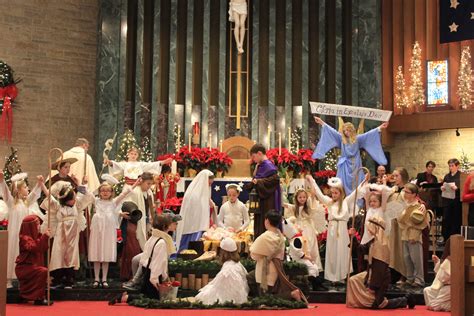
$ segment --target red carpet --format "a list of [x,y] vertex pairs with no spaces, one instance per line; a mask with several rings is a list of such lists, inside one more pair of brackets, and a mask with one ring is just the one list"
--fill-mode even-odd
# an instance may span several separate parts
[[350,309],[341,304],[317,304],[315,308],[312,303],[312,308],[302,310],[268,311],[261,310],[255,311],[224,310],[148,310],[124,305],[108,306],[107,302],[73,301],[56,302],[52,307],[39,307],[31,305],[25,305],[7,304],[7,316],[28,316],[32,315],[45,316],[89,316],[102,315],[127,316],[138,315],[143,316],[150,315],[171,316],[189,315],[236,316],[243,315],[250,316],[254,315],[265,316],[273,315],[277,316],[284,315],[313,316],[317,313],[319,315],[355,316],[360,315],[375,315],[377,314],[395,316],[397,315],[401,316],[444,315],[449,315],[449,313],[429,312],[424,305],[417,307],[413,310],[406,309],[378,311],[354,309]]

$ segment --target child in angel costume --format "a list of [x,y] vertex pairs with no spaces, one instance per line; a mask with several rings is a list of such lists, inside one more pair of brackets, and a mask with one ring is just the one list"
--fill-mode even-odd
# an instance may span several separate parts
[[122,161],[118,162],[113,160],[104,159],[104,165],[109,165],[109,173],[115,176],[122,173],[125,179],[125,184],[130,186],[134,184],[138,178],[140,176],[145,172],[149,172],[155,174],[160,174],[161,170],[161,166],[165,164],[171,163],[173,159],[171,158],[161,161],[149,162],[139,161],[140,152],[136,147],[132,147],[128,150],[127,157],[127,161]]
[[[84,211],[88,206],[94,202],[94,195],[87,191],[86,187],[82,186],[78,187],[78,191],[83,193],[76,194],[70,183],[62,181],[57,181],[51,188],[51,196],[43,201],[41,207],[50,213],[51,224],[46,219],[42,227],[43,231],[50,226],[54,238],[51,255],[50,270],[54,274],[53,285],[62,285],[68,289],[72,288],[74,281],[74,270],[78,270],[80,266],[79,251],[79,235],[86,227],[86,220],[84,215]],[[51,200],[50,206],[49,199]]]
[[247,276],[248,283],[253,295],[256,296],[266,293],[278,296],[285,299],[304,300],[307,304],[307,300],[301,290],[289,281],[283,269],[283,263],[285,248],[285,243],[286,239],[278,227],[282,225],[282,217],[278,212],[271,210],[265,216],[265,225],[266,231],[258,237],[254,241],[250,248],[250,255],[252,259],[256,261],[255,270],[249,273]]
[[[284,204],[285,211],[283,216],[287,219],[293,218],[296,225],[302,232],[302,234],[307,243],[307,250],[305,253],[306,259],[314,263],[317,270],[314,274],[315,277],[319,276],[319,272],[323,270],[319,253],[319,247],[317,239],[317,236],[327,230],[327,224],[325,216],[326,212],[325,208],[316,198],[312,192],[308,192],[304,189],[298,189],[294,195],[294,204]],[[313,179],[309,174],[306,178],[306,187],[311,187],[311,182]]]
[[238,198],[239,195],[242,190],[240,186],[236,184],[226,184],[226,188],[228,200],[221,207],[219,213],[217,217],[217,223],[219,227],[236,232],[237,233],[246,230],[250,222],[249,216],[248,209],[245,204],[241,202]]
[[[328,151],[335,147],[341,149],[341,153],[337,165],[337,177],[342,180],[344,191],[348,195],[356,188],[353,187],[354,177],[359,176],[355,184],[357,187],[363,180],[362,174],[356,176],[355,173],[362,165],[360,150],[365,149],[373,159],[380,165],[387,165],[387,160],[383,151],[381,143],[380,131],[388,126],[387,122],[383,123],[377,128],[362,134],[358,134],[353,124],[349,122],[344,123],[341,118],[339,121],[340,132],[337,131],[318,117],[315,117],[315,121],[322,126],[320,139],[312,156],[313,159],[323,159]],[[359,130],[363,129],[364,120],[361,120]]]
[[[94,279],[93,288],[99,287],[108,288],[107,278],[109,262],[117,262],[117,230],[120,226],[120,222],[122,214],[121,210],[122,202],[142,180],[137,180],[131,188],[125,188],[120,195],[114,198],[114,194],[113,185],[118,184],[118,180],[108,174],[104,174],[101,179],[105,180],[98,188],[98,197],[95,198],[95,212],[91,222],[88,258],[89,261],[94,263]],[[99,278],[102,269],[102,283]]]
[[37,200],[39,199],[42,189],[46,194],[47,190],[44,184],[44,180],[42,176],[37,176],[37,183],[33,190],[30,192],[26,181],[27,177],[27,173],[20,173],[15,175],[11,178],[12,182],[10,191],[7,185],[2,172],[0,170],[0,195],[2,196],[7,207],[8,233],[8,248],[7,271],[7,288],[12,288],[12,280],[16,279],[15,270],[15,261],[19,253],[19,233],[22,222],[25,217],[29,215],[36,215],[43,219],[44,216],[38,208]]
[[[360,199],[362,195],[361,187],[365,184],[362,182],[357,191],[357,198],[355,195],[356,191],[353,191],[350,195],[346,196],[341,179],[334,177],[328,180],[331,192],[331,197],[325,195],[320,189],[314,179],[308,177],[308,181],[315,196],[328,207],[328,229],[325,260],[324,278],[334,283],[344,281],[348,273],[352,272],[352,260],[350,263],[350,271],[348,271],[348,264],[350,255],[348,246],[350,243],[349,233],[347,229],[347,223],[352,214],[352,210],[354,203],[354,199]],[[365,180],[368,181],[368,173]]]
[[347,287],[347,296],[346,303],[348,307],[357,308],[386,309],[406,308],[408,306],[411,310],[415,305],[414,298],[410,295],[392,299],[386,299],[385,294],[390,283],[390,271],[389,267],[390,257],[389,243],[385,231],[385,221],[377,215],[368,219],[368,231],[373,237],[369,243],[364,246],[369,248],[369,262],[367,270],[351,277]]
[[432,285],[428,287],[424,288],[423,292],[426,306],[427,306],[428,310],[439,311],[451,311],[450,278],[451,274],[450,253],[450,238],[445,242],[445,247],[441,259],[434,255],[433,254],[432,259],[435,264],[434,270],[436,275]]
[[182,223],[177,227],[176,242],[180,253],[183,249],[188,249],[189,242],[199,240],[204,232],[208,230],[210,226],[217,222],[216,207],[211,198],[211,185],[214,179],[214,174],[210,171],[207,169],[200,171],[187,188],[183,198],[180,214],[182,217]]
[[196,300],[208,305],[211,305],[217,302],[221,303],[228,302],[232,302],[235,304],[242,304],[248,301],[249,288],[246,280],[247,272],[240,262],[240,257],[237,248],[236,242],[231,238],[227,237],[220,242],[220,250],[219,259],[222,264],[222,268],[213,280],[199,291],[199,293],[195,298]]

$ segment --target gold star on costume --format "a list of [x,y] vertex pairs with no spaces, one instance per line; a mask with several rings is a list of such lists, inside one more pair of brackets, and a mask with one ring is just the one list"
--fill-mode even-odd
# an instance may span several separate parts
[[450,28],[450,32],[457,32],[457,29],[459,25],[458,25],[453,22],[449,27]]
[[471,19],[473,19],[474,21],[474,12],[471,12]]
[[451,5],[450,8],[452,8],[456,9],[456,8],[459,4],[460,3],[456,0],[450,0]]

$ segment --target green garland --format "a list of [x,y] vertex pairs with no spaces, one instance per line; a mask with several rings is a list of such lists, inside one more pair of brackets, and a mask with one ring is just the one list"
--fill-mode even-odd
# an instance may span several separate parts
[[[200,275],[205,274],[214,275],[218,273],[221,268],[220,264],[216,261],[197,261],[177,259],[175,260],[169,261],[168,267],[170,275],[174,275],[177,273],[182,273],[186,275],[190,273],[195,273]],[[308,271],[306,265],[293,261],[285,262],[284,261],[283,266],[286,273],[292,275],[307,275]],[[255,261],[248,259],[241,259],[241,263],[247,271],[255,270]]]
[[176,301],[165,301],[161,302],[155,299],[151,299],[143,296],[130,302],[129,305],[143,308],[154,309],[233,309],[248,310],[271,309],[304,309],[308,306],[303,302],[291,301],[269,295],[266,295],[250,299],[247,303],[239,304],[234,304],[233,302],[215,303],[211,305],[206,305],[201,302],[191,302],[179,299]]
[[0,87],[6,87],[10,85],[11,84],[15,83],[15,81],[13,77],[13,71],[9,65],[4,62],[0,60]]

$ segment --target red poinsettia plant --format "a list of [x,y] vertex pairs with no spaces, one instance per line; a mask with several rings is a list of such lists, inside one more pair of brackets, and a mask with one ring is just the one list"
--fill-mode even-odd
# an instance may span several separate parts
[[312,173],[317,167],[317,160],[313,159],[312,157],[313,151],[310,149],[300,149],[297,154],[297,156],[300,161],[302,165],[303,172]]
[[117,229],[116,231],[117,235],[117,243],[121,243],[123,242],[122,231],[121,229]]
[[326,185],[329,178],[334,177],[336,176],[336,172],[332,170],[322,170],[314,173],[313,176],[317,184],[321,186]]
[[183,198],[174,197],[172,198],[166,199],[161,205],[161,209],[164,210],[166,209],[171,210],[176,213],[178,213],[180,210]]
[[213,172],[228,172],[229,169],[233,162],[231,158],[224,152],[222,152],[216,148],[202,148],[202,152],[204,157],[205,157],[204,164],[206,168]]
[[0,230],[7,230],[8,226],[8,220],[4,220],[0,221]]
[[203,167],[205,163],[205,157],[201,148],[196,147],[192,147],[190,151],[188,147],[182,147],[179,151],[175,156],[175,160],[176,160],[178,164],[178,168],[182,169],[191,168],[200,171]]
[[181,285],[182,284],[178,281],[170,281],[166,282],[163,282],[161,285],[165,287],[180,287]]

